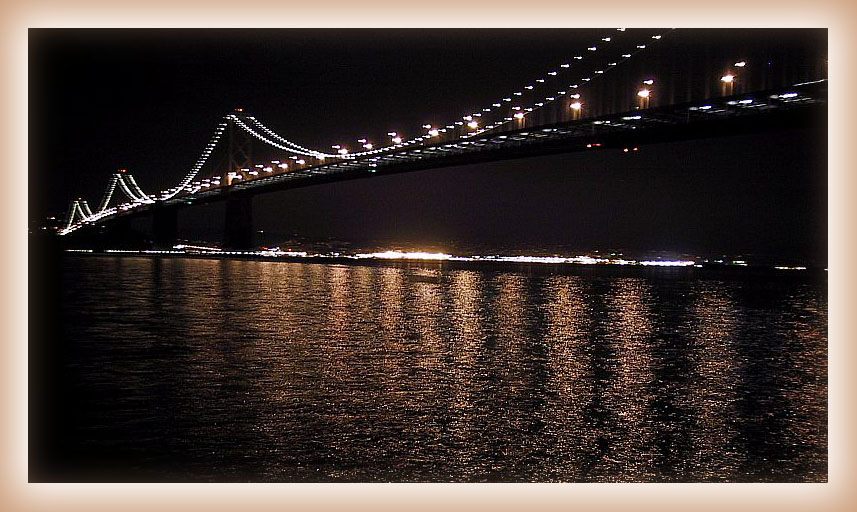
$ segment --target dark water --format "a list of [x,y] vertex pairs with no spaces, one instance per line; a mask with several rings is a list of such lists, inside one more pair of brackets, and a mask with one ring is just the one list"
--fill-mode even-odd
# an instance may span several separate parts
[[54,446],[69,479],[346,481],[825,481],[827,477],[826,365],[827,323],[826,281],[777,276],[713,278],[683,271],[656,270],[627,275],[588,270],[564,273],[456,270],[422,266],[378,267],[223,260],[73,257],[62,259],[60,406],[51,422],[62,434]]

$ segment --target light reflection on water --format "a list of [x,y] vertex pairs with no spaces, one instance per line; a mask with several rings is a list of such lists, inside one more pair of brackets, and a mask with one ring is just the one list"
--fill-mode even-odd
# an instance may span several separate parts
[[90,466],[103,465],[106,452],[119,471],[130,471],[144,479],[338,481],[818,481],[826,480],[826,292],[824,284],[773,278],[733,280],[517,273],[418,267],[376,267],[251,261],[90,257],[65,259],[64,326],[70,347],[67,377],[73,393],[72,444]]

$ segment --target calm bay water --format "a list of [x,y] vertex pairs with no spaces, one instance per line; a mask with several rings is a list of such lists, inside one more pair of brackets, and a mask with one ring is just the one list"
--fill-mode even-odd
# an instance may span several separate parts
[[109,479],[245,481],[825,481],[827,477],[827,320],[826,281],[777,276],[700,276],[698,272],[657,269],[629,274],[593,270],[552,272],[451,269],[440,266],[361,266],[205,259],[110,257],[68,257],[62,259],[63,401],[61,450],[68,464]]

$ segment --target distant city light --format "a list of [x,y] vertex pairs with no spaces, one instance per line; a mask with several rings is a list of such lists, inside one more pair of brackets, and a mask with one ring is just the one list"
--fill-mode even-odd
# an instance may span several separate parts
[[370,253],[364,253],[356,254],[355,257],[361,259],[369,258],[378,259],[405,259],[428,260],[449,260],[453,255],[441,253],[417,252],[406,252],[389,250],[389,251]]
[[655,260],[651,261],[641,261],[640,264],[644,266],[676,267],[683,267],[690,266],[694,265],[695,261],[679,260]]

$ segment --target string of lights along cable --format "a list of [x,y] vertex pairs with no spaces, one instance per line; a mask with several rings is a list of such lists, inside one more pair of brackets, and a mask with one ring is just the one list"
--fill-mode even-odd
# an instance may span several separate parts
[[[402,131],[388,131],[383,141],[373,141],[368,137],[355,138],[355,144],[332,144],[329,149],[309,148],[284,137],[255,117],[238,108],[223,117],[196,161],[176,185],[156,193],[147,193],[141,188],[132,174],[123,168],[112,174],[101,200],[94,211],[83,197],[71,202],[64,227],[58,234],[65,235],[84,227],[144,206],[189,199],[217,190],[247,187],[249,183],[285,178],[296,172],[321,172],[326,169],[339,169],[352,163],[360,163],[374,172],[377,165],[420,154],[435,154],[432,150],[447,150],[480,147],[492,137],[503,139],[507,133],[527,134],[524,130],[534,130],[562,122],[587,122],[599,101],[593,88],[610,76],[619,75],[614,71],[667,38],[676,29],[654,30],[618,28],[604,31],[598,39],[568,56],[567,60],[487,105],[472,110],[456,119],[440,124],[428,122],[412,132],[419,134],[407,139]],[[227,138],[231,148],[235,133],[284,154],[280,159],[262,163],[244,161],[243,165],[216,169],[217,174],[203,179],[197,179]],[[657,86],[652,78],[636,83],[611,83],[613,93],[633,98],[639,112],[645,112]],[[747,62],[738,60],[720,79],[725,95],[731,91]],[[122,192],[117,204],[111,206],[117,190]],[[639,120],[642,116],[634,115],[622,120]],[[740,106],[755,107],[752,100],[742,100],[750,103]],[[592,120],[593,125],[611,122]]]

